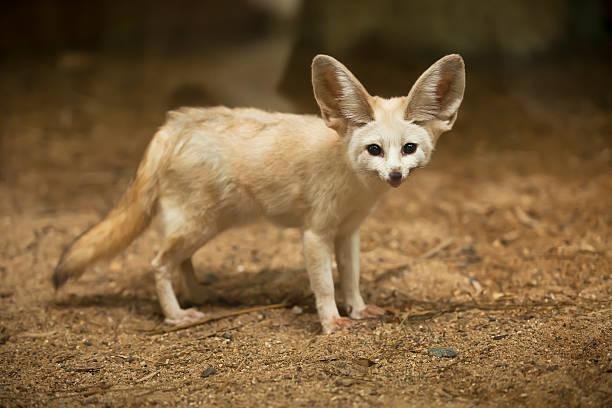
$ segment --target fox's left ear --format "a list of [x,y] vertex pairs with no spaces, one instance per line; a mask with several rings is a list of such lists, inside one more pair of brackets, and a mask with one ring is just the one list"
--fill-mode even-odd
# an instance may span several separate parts
[[312,83],[315,98],[321,110],[322,117],[327,126],[335,130],[340,134],[344,133],[349,125],[358,126],[365,124],[373,120],[373,111],[369,101],[371,97],[363,86],[345,66],[335,59],[326,55],[318,55],[313,59],[312,68]]
[[441,134],[451,129],[454,123],[463,98],[465,86],[465,68],[463,59],[460,55],[455,54],[445,56],[435,63],[421,75],[412,88],[407,98],[407,107],[404,119],[419,123],[428,128],[433,133],[434,141]]

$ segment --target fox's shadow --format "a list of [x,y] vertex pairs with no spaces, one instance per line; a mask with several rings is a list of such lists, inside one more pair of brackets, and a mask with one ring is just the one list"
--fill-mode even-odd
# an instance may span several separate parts
[[[224,269],[213,269],[196,266],[196,278],[203,287],[205,296],[202,303],[190,303],[184,298],[177,276],[173,279],[174,287],[182,307],[221,308],[259,306],[282,303],[289,307],[298,305],[309,313],[317,313],[306,270],[299,268],[266,268],[256,271],[235,272]],[[52,302],[51,306],[63,309],[74,309],[98,307],[104,309],[123,309],[134,315],[148,320],[155,316],[160,319],[162,315],[156,294],[153,273],[148,269],[140,272],[124,276],[120,285],[123,289],[119,292],[103,293],[104,289],[97,293],[90,283],[79,282],[88,289],[81,294],[79,290]],[[425,304],[417,299],[407,298],[377,287],[378,279],[362,283],[362,293],[366,299],[380,306],[401,309],[411,306],[418,306],[436,309],[445,306],[436,304]],[[335,280],[338,306],[341,313],[345,312],[342,297],[339,292],[339,284],[336,276]],[[385,277],[385,271],[380,276]]]
[[[183,306],[227,307],[267,305],[274,303],[284,303],[288,305],[300,304],[309,308],[314,305],[314,298],[310,292],[306,271],[299,269],[286,269],[264,269],[258,272],[228,273],[224,271],[216,271],[208,269],[204,272],[196,269],[196,276],[205,289],[205,297],[203,302],[195,305],[185,301],[181,291],[181,286],[175,278],[174,286],[178,297]],[[148,271],[144,273],[135,274],[122,283],[123,290],[118,293],[95,293],[89,288],[86,293],[72,293],[67,296],[62,296],[51,302],[51,306],[63,309],[75,309],[97,307],[109,309],[129,309],[131,313],[150,318],[152,314],[162,315],[155,292],[153,274]]]
[[[251,306],[278,303],[295,304],[312,301],[306,271],[301,269],[264,269],[257,272],[228,274],[221,271],[207,271],[204,277],[196,271],[199,280],[204,286],[206,295],[202,305],[235,306]],[[179,299],[182,296],[179,291]]]

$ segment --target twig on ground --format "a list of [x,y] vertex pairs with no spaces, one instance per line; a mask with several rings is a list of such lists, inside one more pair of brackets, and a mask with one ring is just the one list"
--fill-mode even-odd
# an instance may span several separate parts
[[538,225],[538,221],[532,217],[520,207],[517,206],[514,208],[514,212],[515,216],[520,223],[530,228],[534,228]]
[[448,313],[461,312],[472,310],[492,311],[507,310],[513,310],[525,308],[549,308],[575,306],[575,304],[570,302],[560,302],[548,304],[544,303],[537,303],[511,304],[502,305],[496,304],[490,305],[478,303],[458,305],[439,310],[435,310],[414,314],[407,314],[402,318],[401,323],[408,321],[419,321],[432,319]]
[[0,400],[17,401],[29,400],[33,400],[33,397],[30,395],[0,395]]
[[416,258],[407,264],[402,265],[388,270],[375,277],[374,282],[380,282],[392,278],[399,278],[403,276],[414,264],[418,264],[419,262],[433,257],[441,251],[447,248],[454,242],[454,238],[448,238]]
[[157,392],[163,392],[174,391],[178,389],[178,387],[170,387],[168,388],[161,389],[157,388],[152,388],[141,392],[136,395],[137,397],[141,397]]
[[111,389],[113,385],[102,382],[94,385],[82,387],[74,391],[70,390],[59,390],[54,392],[55,395],[51,395],[47,398],[50,400],[80,396],[88,396],[103,392]]
[[57,333],[57,332],[58,331],[54,330],[53,331],[45,332],[25,332],[19,333],[16,337],[37,338],[42,338],[49,337]]
[[110,357],[117,357],[127,361],[130,362],[134,360],[140,360],[148,362],[154,365],[156,365],[167,366],[171,364],[158,360],[158,361],[144,357],[135,355],[123,355],[117,354]]
[[182,330],[198,326],[207,323],[232,317],[261,311],[282,308],[287,307],[286,303],[281,303],[277,304],[274,304],[243,309],[236,311],[225,312],[210,316],[199,320],[176,326],[164,328],[157,330],[149,331],[148,334],[153,335],[158,335]]
[[403,276],[409,269],[411,265],[403,265],[398,267],[387,270],[382,273],[374,278],[374,282],[378,283],[379,282],[384,281],[391,278],[399,278]]
[[419,259],[427,259],[431,258],[441,251],[445,249],[451,245],[454,241],[454,239],[452,238],[448,238],[426,252],[419,257]]
[[[162,388],[157,387],[159,386],[146,387],[124,386],[115,386],[108,384],[102,383],[91,386],[82,388],[75,391],[56,391],[54,395],[49,395],[48,400],[76,397],[82,396],[87,397],[97,394],[118,392],[127,391],[135,392],[136,391],[141,391],[141,393],[136,395],[139,397],[156,392],[162,392],[175,391],[181,387],[177,386]],[[57,394],[61,392],[61,394]]]
[[161,372],[161,368],[160,370],[157,370],[141,378],[136,380],[135,383],[139,383],[144,382],[152,378],[156,375]]
[[93,367],[62,367],[65,371],[74,372],[79,372],[96,373],[100,371],[101,371],[101,367],[95,367],[91,366]]

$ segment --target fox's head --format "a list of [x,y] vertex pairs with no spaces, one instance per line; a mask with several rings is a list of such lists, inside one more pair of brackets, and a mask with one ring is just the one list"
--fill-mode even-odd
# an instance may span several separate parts
[[452,129],[463,97],[465,85],[465,71],[462,57],[455,54],[445,56],[436,62],[419,77],[407,96],[386,99],[370,95],[353,74],[340,62],[328,55],[316,55],[312,65],[312,80],[315,98],[321,110],[322,117],[326,124],[346,140],[350,160],[356,172],[364,177],[375,176],[397,188],[414,168],[421,167],[428,163],[436,142],[441,134]]

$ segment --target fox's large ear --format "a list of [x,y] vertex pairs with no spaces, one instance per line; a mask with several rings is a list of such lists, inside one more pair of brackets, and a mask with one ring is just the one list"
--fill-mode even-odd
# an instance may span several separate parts
[[369,102],[370,96],[364,87],[346,67],[334,58],[326,55],[317,55],[314,59],[312,65],[312,82],[315,98],[321,110],[322,117],[328,127],[334,129],[340,134],[344,133],[348,125],[360,126],[373,120],[373,111]]
[[412,88],[407,98],[408,100],[405,119],[423,124],[431,130],[435,138],[452,128],[462,101],[465,87],[465,72],[464,61],[460,55],[455,54],[445,56],[435,63],[421,75]]

